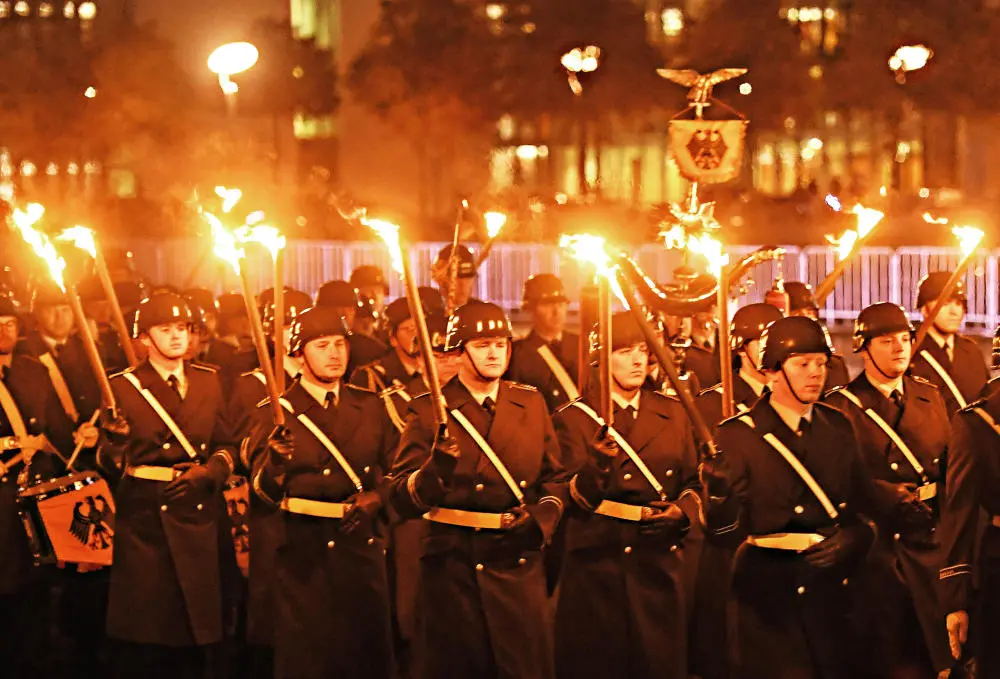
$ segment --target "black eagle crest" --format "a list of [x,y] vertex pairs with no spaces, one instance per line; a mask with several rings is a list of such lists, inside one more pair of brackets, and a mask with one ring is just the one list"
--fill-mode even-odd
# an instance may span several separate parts
[[68,531],[83,544],[92,549],[99,550],[105,550],[111,548],[114,531],[114,513],[105,497],[101,495],[89,496],[75,504],[72,522]]
[[694,133],[688,143],[687,148],[696,166],[703,170],[714,170],[720,167],[728,149],[721,133],[715,130],[706,130],[702,129]]

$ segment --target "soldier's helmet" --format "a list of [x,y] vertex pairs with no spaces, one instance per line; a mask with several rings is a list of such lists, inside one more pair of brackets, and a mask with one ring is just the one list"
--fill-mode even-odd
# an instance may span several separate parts
[[235,293],[225,293],[219,296],[216,307],[219,317],[225,319],[234,319],[242,317],[246,317],[246,307],[242,295]]
[[312,307],[304,310],[295,318],[291,325],[289,345],[289,356],[299,356],[307,343],[311,341],[322,337],[335,336],[349,337],[351,334],[343,317],[334,309],[330,307]]
[[211,313],[216,313],[218,310],[214,294],[209,290],[205,288],[190,288],[183,291],[183,296],[190,302],[196,303],[206,314]]
[[333,281],[328,281],[321,286],[316,293],[315,302],[315,307],[342,308],[354,308],[358,307],[358,299],[357,294],[353,286],[346,281],[338,280]]
[[[936,301],[941,296],[952,272],[943,271],[929,272],[918,282],[917,298],[914,309],[919,309]],[[951,295],[951,299],[960,301],[966,310],[968,303],[963,279],[959,280]]]
[[429,313],[436,310],[444,311],[444,301],[440,291],[432,287],[426,286],[420,286],[418,289],[418,297],[425,312]]
[[430,337],[432,350],[439,353],[446,353],[446,344],[448,323],[448,319],[443,310],[439,309],[427,314],[426,320]]
[[[470,278],[476,275],[475,259],[469,248],[460,243],[456,251],[457,265],[457,276],[461,278]],[[433,265],[433,269],[436,274],[442,275],[447,272],[447,267],[451,259],[452,248],[452,244],[448,244],[439,252]]]
[[852,342],[853,353],[860,353],[872,339],[885,335],[906,331],[910,333],[912,339],[914,335],[914,329],[905,311],[901,306],[888,302],[880,302],[869,306],[863,309],[855,321]]
[[461,350],[467,341],[484,338],[506,338],[511,339],[513,335],[511,324],[505,312],[497,305],[477,300],[473,300],[455,310],[448,321],[445,343],[445,351],[451,352]]
[[139,303],[135,316],[132,333],[133,338],[138,338],[155,326],[179,322],[183,322],[190,327],[194,322],[191,310],[185,299],[176,293],[164,292],[154,294]]
[[140,281],[121,281],[113,284],[113,288],[121,306],[125,310],[132,310],[138,307],[142,300],[147,297],[147,291],[145,285]]
[[387,295],[389,292],[389,285],[381,268],[374,265],[363,265],[354,269],[350,276],[349,282],[356,290],[365,287],[372,287],[381,286]]
[[0,317],[10,317],[21,318],[21,307],[12,290],[8,288],[0,286]]
[[[611,351],[615,351],[641,343],[646,341],[638,323],[630,311],[612,313],[611,336]],[[601,348],[600,323],[595,323],[589,335],[589,357],[591,365],[597,365]]]
[[550,273],[534,274],[526,280],[523,286],[522,305],[523,309],[529,309],[538,304],[561,302],[565,303],[569,301],[565,294],[563,284],[560,278]]
[[408,299],[405,297],[401,297],[392,301],[385,309],[383,316],[385,320],[385,327],[389,335],[394,335],[400,325],[411,317]]
[[806,309],[810,309],[818,311],[819,308],[815,300],[812,286],[804,282],[792,281],[784,281],[784,287],[789,299],[789,313]]
[[[283,323],[287,328],[300,313],[312,306],[312,298],[307,294],[296,289],[285,287],[283,294]],[[262,322],[265,332],[272,333],[276,319],[273,289],[269,297],[262,293],[258,299],[261,309]]]
[[760,339],[765,329],[772,323],[784,318],[780,310],[771,304],[761,303],[747,304],[736,311],[730,325],[730,347],[734,352],[743,348],[751,341]]
[[54,282],[50,280],[37,280],[33,287],[31,306],[32,312],[44,307],[49,306],[68,305],[69,301],[68,295]]
[[786,359],[794,355],[802,354],[821,353],[831,356],[833,351],[827,331],[817,322],[809,317],[798,316],[782,318],[770,324],[764,331],[761,337],[761,348],[758,369],[762,371],[768,370],[773,371],[778,370]]

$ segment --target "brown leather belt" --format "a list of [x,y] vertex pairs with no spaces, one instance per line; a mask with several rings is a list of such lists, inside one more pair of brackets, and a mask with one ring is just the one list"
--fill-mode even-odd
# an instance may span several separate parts
[[318,501],[300,498],[284,498],[280,504],[280,508],[290,513],[320,518],[343,519],[349,506],[347,503]]
[[503,513],[490,513],[444,508],[433,508],[423,515],[424,519],[437,523],[469,528],[480,529],[499,530],[504,527]]
[[172,467],[168,467],[144,465],[128,466],[125,470],[125,475],[139,479],[160,482],[170,482],[180,476],[182,472]]
[[815,533],[776,533],[765,535],[755,536],[751,535],[746,538],[746,543],[760,548],[799,552],[802,552],[823,541],[824,537]]

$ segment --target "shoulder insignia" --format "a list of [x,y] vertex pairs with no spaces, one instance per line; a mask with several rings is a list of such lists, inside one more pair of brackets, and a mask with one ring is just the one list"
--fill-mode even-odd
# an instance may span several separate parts
[[537,392],[539,391],[536,387],[518,382],[508,381],[508,385],[513,388],[525,391],[532,392]]
[[189,364],[192,368],[203,371],[211,373],[216,373],[219,369],[216,367],[211,365],[191,362],[193,363]]
[[350,383],[345,383],[346,387],[350,390],[362,393],[369,394],[374,394],[375,392],[364,387]]
[[828,398],[835,395],[844,390],[848,388],[846,386],[836,386],[824,393],[822,398]]
[[122,377],[126,374],[134,372],[135,368],[134,367],[130,367],[123,370],[116,372],[109,376],[109,379],[113,379],[115,378]]
[[930,387],[936,390],[940,387],[939,386],[922,377],[914,375],[908,375],[914,382],[922,385],[923,386]]
[[562,412],[573,406],[573,404],[577,403],[582,401],[582,396],[577,398],[569,401],[557,407],[553,414],[557,414]]
[[970,403],[965,407],[959,410],[962,412],[971,412],[978,408],[984,408],[987,404],[987,399],[981,398],[977,400]]
[[714,392],[714,393],[723,394],[723,387],[721,383],[703,389],[695,395],[698,397]]
[[747,426],[745,421],[742,419],[748,417],[749,413],[739,413],[739,412],[730,417],[726,418],[719,422],[718,427],[720,428],[726,425],[738,422],[744,426]]
[[377,362],[372,364],[371,363],[371,368],[383,376],[386,375],[386,369],[381,363]]

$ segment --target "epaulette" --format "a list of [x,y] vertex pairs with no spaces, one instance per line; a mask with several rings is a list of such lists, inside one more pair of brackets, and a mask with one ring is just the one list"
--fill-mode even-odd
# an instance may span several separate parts
[[910,378],[915,382],[924,386],[931,387],[935,389],[935,390],[939,388],[938,386],[926,379],[922,377],[914,375],[909,375]]
[[346,383],[346,387],[349,389],[360,392],[368,394],[375,394],[376,392],[361,386],[350,383]]
[[719,422],[718,427],[720,428],[728,423],[737,421],[746,416],[750,413],[740,413],[738,412],[732,416],[724,419]]
[[512,381],[508,381],[508,385],[513,388],[518,389],[525,391],[532,392],[536,392],[540,391],[535,387],[530,385]]
[[431,393],[429,390],[423,392],[419,394],[413,395],[411,399],[411,403],[420,399],[428,398]]
[[701,390],[695,397],[700,397],[711,392],[722,394],[723,392],[723,385],[720,383],[715,385]]
[[268,396],[263,399],[256,404],[256,408],[260,409],[261,408],[266,407],[270,405],[271,401],[270,397]]
[[829,397],[847,388],[845,384],[845,386],[838,386],[831,389],[824,393],[823,396],[824,399]]
[[380,362],[372,363],[370,367],[384,376],[387,372],[384,366]]
[[987,403],[987,399],[980,398],[964,407],[959,410],[962,412],[971,412],[977,408],[981,408],[985,407]]
[[576,403],[582,401],[583,397],[581,396],[571,400],[563,404],[556,409],[552,414],[557,414],[562,412],[572,406]]
[[124,369],[109,376],[109,379],[113,379],[115,378],[124,376],[126,374],[134,372],[135,368],[133,367],[129,367]]
[[262,370],[259,368],[255,368],[255,369],[248,371],[246,371],[240,374],[240,378],[254,376],[255,373],[258,373]]
[[210,365],[197,363],[190,363],[190,367],[207,372],[212,373],[216,373],[218,370],[218,368]]

